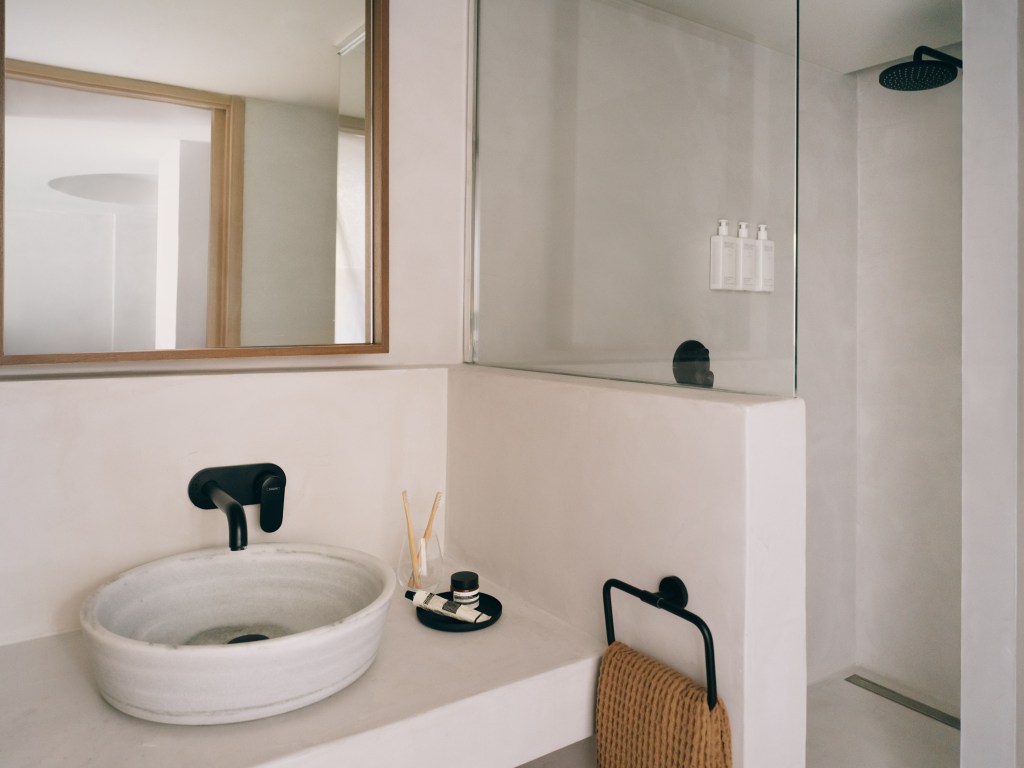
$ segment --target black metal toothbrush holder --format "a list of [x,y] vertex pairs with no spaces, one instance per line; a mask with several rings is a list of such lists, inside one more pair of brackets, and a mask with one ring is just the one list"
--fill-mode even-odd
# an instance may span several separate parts
[[659,585],[659,591],[655,593],[639,589],[618,579],[608,579],[603,585],[603,597],[606,634],[609,646],[615,641],[612,611],[611,589],[615,588],[633,596],[652,606],[664,610],[693,624],[700,630],[704,642],[705,660],[709,710],[713,711],[717,703],[717,692],[713,640],[710,630],[705,622],[700,617],[685,609],[688,601],[688,593],[685,585],[679,577],[667,576],[662,579]]

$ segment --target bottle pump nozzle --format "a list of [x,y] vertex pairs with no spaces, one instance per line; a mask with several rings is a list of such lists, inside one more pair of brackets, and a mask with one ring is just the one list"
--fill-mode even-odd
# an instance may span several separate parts
[[728,235],[728,219],[719,219],[718,222],[718,235]]
[[757,239],[759,240],[767,240],[767,225],[763,224],[758,224]]

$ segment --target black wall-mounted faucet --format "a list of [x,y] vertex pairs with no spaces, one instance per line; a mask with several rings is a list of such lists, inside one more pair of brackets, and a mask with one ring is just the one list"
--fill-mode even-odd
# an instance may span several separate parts
[[216,481],[210,480],[202,485],[201,492],[218,508],[226,514],[229,527],[229,546],[232,551],[243,550],[247,547],[247,523],[243,507],[236,499],[226,492]]
[[194,506],[205,509],[219,508],[227,516],[229,527],[229,546],[231,550],[244,550],[247,545],[247,525],[243,505],[260,504],[260,525],[262,530],[269,533],[279,529],[283,520],[284,493],[286,478],[284,471],[275,464],[265,463],[207,468],[196,473],[189,482],[188,495]]

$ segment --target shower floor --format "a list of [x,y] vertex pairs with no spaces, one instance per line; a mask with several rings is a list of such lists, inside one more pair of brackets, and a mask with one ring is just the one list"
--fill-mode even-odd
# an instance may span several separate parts
[[959,731],[848,682],[842,676],[810,686],[808,690],[808,730],[807,768],[906,768],[920,766],[931,768],[959,768]]
[[[959,768],[959,731],[846,681],[843,676],[810,686],[808,690],[807,755],[806,768]],[[595,740],[589,739],[527,764],[520,768],[592,768],[596,763]]]

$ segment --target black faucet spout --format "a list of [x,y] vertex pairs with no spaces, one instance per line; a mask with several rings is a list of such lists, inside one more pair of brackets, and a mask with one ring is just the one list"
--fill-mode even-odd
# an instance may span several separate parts
[[218,508],[227,515],[229,526],[229,545],[231,550],[244,550],[247,545],[247,524],[243,505],[260,505],[260,528],[267,533],[273,533],[282,526],[286,479],[284,471],[278,465],[270,463],[251,464],[204,468],[195,473],[188,484],[188,496],[194,505],[202,509]]
[[229,546],[232,551],[244,550],[247,545],[247,523],[243,506],[233,497],[229,494],[215,481],[210,480],[202,486],[202,492],[227,516],[229,528]]

